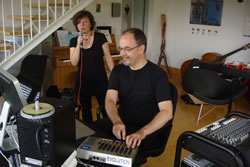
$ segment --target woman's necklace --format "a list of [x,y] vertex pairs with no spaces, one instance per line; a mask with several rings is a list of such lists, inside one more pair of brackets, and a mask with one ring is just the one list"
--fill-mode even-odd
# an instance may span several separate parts
[[93,40],[93,36],[91,31],[90,35],[87,35],[86,33],[86,37],[84,39],[83,47],[86,49],[90,48],[92,46]]

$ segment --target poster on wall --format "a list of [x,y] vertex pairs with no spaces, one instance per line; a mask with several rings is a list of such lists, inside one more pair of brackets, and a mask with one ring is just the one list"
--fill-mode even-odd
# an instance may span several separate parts
[[99,13],[101,12],[101,4],[96,4],[96,12]]
[[221,24],[222,13],[223,5],[223,0],[191,0],[190,17],[190,24],[198,24],[216,26],[220,26]]

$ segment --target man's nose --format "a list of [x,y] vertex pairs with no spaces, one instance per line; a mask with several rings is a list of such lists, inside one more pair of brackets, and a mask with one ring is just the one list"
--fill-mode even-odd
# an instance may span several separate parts
[[125,56],[126,54],[126,53],[123,49],[121,50],[120,51],[120,56]]

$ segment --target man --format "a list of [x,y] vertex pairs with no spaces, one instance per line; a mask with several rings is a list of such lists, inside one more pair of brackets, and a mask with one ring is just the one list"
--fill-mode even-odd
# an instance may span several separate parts
[[[147,47],[147,40],[145,35],[140,29],[132,28],[125,31],[120,38],[120,54],[123,60],[123,64],[119,64],[112,70],[109,81],[108,90],[106,95],[105,104],[106,111],[110,120],[111,120],[109,132],[108,123],[102,123],[102,132],[113,134],[118,139],[125,140],[128,148],[134,148],[140,146],[138,151],[144,152],[152,150],[159,142],[161,129],[172,117],[173,110],[168,79],[165,71],[164,71],[158,66],[147,60],[144,55]],[[119,111],[117,108],[117,103],[119,99]]]
[[[120,54],[123,59],[123,65],[118,65],[112,72],[110,78],[108,90],[106,96],[105,107],[108,115],[113,124],[112,131],[116,138],[126,140],[127,147],[135,148],[135,147],[140,145],[143,139],[155,132],[165,125],[168,121],[172,119],[172,105],[168,80],[166,73],[157,66],[146,59],[144,54],[145,52],[147,43],[145,34],[140,29],[132,28],[123,33],[120,39]],[[116,104],[118,100],[119,95],[120,109],[118,113]]]

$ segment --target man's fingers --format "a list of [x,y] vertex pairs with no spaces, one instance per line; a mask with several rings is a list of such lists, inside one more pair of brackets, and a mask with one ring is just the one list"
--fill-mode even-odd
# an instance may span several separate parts
[[126,137],[126,144],[128,148],[135,148],[141,144],[142,140],[140,137],[140,136],[133,134],[135,135],[131,135],[130,137],[130,135]]
[[113,129],[113,133],[116,137],[117,139],[122,140],[120,139],[125,140],[126,136],[126,131],[125,127],[121,126],[114,126]]
[[126,139],[126,144],[129,149],[131,145],[131,143],[132,141],[130,137],[128,136]]
[[122,137],[122,140],[125,140],[126,138],[126,132],[125,128],[122,128],[121,132],[122,134],[121,133]]
[[135,148],[136,142],[137,144],[137,139],[132,139],[130,147],[133,148]]

